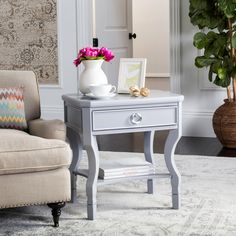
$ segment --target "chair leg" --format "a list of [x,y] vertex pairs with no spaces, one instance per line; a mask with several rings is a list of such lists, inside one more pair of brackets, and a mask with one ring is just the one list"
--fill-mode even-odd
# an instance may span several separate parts
[[65,202],[61,202],[57,203],[53,203],[47,204],[52,210],[52,214],[54,223],[54,227],[59,227],[59,218],[61,214],[61,207],[62,209],[65,205]]

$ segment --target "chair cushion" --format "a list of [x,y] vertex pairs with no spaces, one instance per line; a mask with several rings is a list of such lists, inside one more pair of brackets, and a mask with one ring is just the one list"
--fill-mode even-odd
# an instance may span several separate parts
[[66,139],[66,127],[63,121],[57,119],[51,120],[36,119],[28,122],[28,130],[31,135],[39,136],[40,137],[50,139],[57,139],[65,141]]
[[0,173],[1,175],[5,174],[22,173],[42,171],[50,170],[69,166],[71,162],[72,157],[72,153],[70,148],[68,144],[64,141],[52,139],[46,139],[31,135],[23,131],[10,129],[0,129]]
[[21,88],[17,88],[11,87],[13,88],[0,88],[0,127],[3,128],[10,128],[15,129],[24,130],[28,127],[27,126],[25,115],[24,105],[23,94],[23,89]]

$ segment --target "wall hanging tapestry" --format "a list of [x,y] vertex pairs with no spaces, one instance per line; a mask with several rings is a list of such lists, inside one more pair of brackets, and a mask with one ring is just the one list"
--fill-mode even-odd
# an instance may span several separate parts
[[58,60],[57,51],[58,47],[57,42],[57,5],[56,0],[8,0],[0,0],[0,69],[25,70],[33,70],[36,74],[40,84],[58,84]]

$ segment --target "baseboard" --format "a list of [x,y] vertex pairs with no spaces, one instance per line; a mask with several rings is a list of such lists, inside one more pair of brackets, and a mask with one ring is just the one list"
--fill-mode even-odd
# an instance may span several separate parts
[[213,111],[183,111],[183,136],[203,137],[215,137],[214,131],[212,125],[212,121]]
[[57,106],[42,106],[41,109],[41,117],[44,119],[49,119],[47,120],[55,119],[59,119],[64,120],[64,111],[63,107]]

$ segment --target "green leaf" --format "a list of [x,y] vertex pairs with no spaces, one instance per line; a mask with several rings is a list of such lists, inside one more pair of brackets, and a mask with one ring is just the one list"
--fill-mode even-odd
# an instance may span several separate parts
[[211,68],[213,72],[217,74],[217,73],[220,67],[221,69],[222,65],[222,60],[221,62],[220,60],[216,62],[211,65]]
[[223,31],[222,27],[223,23],[221,22],[226,22],[226,17],[223,10],[218,8],[218,4],[219,6],[218,0],[190,0],[189,11],[189,16],[192,24],[197,26],[200,28],[198,29],[203,29],[205,27],[212,29],[218,28],[219,24],[221,26],[219,31]]
[[211,56],[213,56],[215,51],[214,46],[214,44],[211,44],[207,45],[204,52],[204,56],[208,58]]
[[216,0],[218,1],[218,5],[219,9],[220,10],[224,13],[227,18],[233,18],[235,15],[235,11],[236,5],[234,1],[232,0]]
[[201,9],[206,9],[207,5],[207,0],[190,0],[190,6],[191,4],[193,8],[196,8],[200,10]]
[[217,75],[214,81],[214,85],[215,84],[218,86],[224,87],[228,87],[230,85],[231,81],[230,77],[226,77],[224,80],[220,79]]
[[228,54],[227,49],[227,41],[228,39],[226,34],[222,32],[223,33],[217,34],[217,35],[216,39],[213,44],[214,46],[214,50],[213,55],[215,55],[217,57],[222,57],[226,54],[224,53]]
[[217,37],[217,33],[213,31],[209,31],[207,34],[207,39],[209,42],[214,41]]
[[206,36],[205,48],[204,55],[205,57],[209,57],[213,56],[217,58],[222,58],[226,55],[228,54],[228,47],[227,42],[228,38],[226,33],[225,32],[217,33],[210,31]]
[[222,64],[225,69],[226,67],[227,71],[232,71],[234,67],[234,63],[231,58],[230,55],[228,55],[224,57],[223,60],[223,64]]
[[[192,24],[198,26],[199,29],[207,28],[212,29],[218,28],[221,33],[224,29],[222,28],[226,26],[227,19],[225,13],[226,9],[222,1],[218,0],[190,0],[189,11],[189,16]],[[228,8],[227,13],[229,10],[231,14],[233,8],[232,7]],[[220,7],[219,9],[219,4],[222,4],[222,10]],[[222,0],[225,1],[229,1],[227,0]],[[230,2],[233,0],[229,0]],[[221,3],[218,2],[220,1]]]
[[220,33],[223,32],[224,32],[224,31],[227,27],[227,22],[226,18],[222,18],[221,21],[220,20],[217,26],[217,28]]
[[195,34],[194,37],[193,43],[195,47],[199,49],[203,49],[206,45],[207,41],[207,37],[205,33],[199,32]]
[[219,68],[217,72],[218,76],[220,80],[225,80],[227,76],[227,70],[224,68]]
[[196,57],[195,61],[195,65],[199,68],[201,68],[209,66],[215,62],[217,62],[217,59],[215,58],[208,58],[204,56],[198,56],[200,57]]

